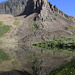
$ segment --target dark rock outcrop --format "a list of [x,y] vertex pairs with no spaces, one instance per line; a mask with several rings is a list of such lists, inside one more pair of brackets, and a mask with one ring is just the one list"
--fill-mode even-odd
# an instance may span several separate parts
[[8,1],[0,3],[0,14],[11,14],[15,16],[18,15],[23,15],[21,14],[28,15],[34,12],[39,12],[43,3],[43,1],[41,0],[8,0]]

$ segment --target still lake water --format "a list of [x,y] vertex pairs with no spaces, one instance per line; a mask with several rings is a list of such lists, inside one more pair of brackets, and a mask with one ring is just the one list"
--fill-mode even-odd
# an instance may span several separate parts
[[[26,75],[24,74],[28,75],[32,75],[31,72],[32,74],[32,70],[35,70],[31,67],[37,63],[38,66],[39,64],[38,60],[39,61],[42,62],[40,61],[45,59],[46,61],[47,57],[48,59],[50,55],[53,59],[49,59],[51,60],[55,60],[54,56],[55,58],[58,54],[60,55],[56,58],[61,57],[61,58],[65,59],[66,56],[66,58],[72,56],[70,57],[74,57],[75,55],[75,51],[73,50],[74,51],[62,50],[57,50],[55,49],[51,50],[53,49],[49,50],[43,49],[31,46],[32,47],[26,46],[23,44],[7,44],[3,43],[5,44],[0,44],[0,49],[4,51],[5,53],[10,54],[8,55],[12,58],[10,59],[13,60],[18,61],[20,65],[16,68],[15,68],[11,68],[14,69],[14,70],[6,72],[0,72],[0,75]],[[64,58],[63,56],[62,58],[60,54],[65,55]],[[19,71],[17,68],[18,68],[22,71]],[[9,66],[9,64],[6,65]],[[1,66],[0,67],[3,69]],[[44,62],[46,62],[45,60]],[[36,73],[34,74],[36,75]]]

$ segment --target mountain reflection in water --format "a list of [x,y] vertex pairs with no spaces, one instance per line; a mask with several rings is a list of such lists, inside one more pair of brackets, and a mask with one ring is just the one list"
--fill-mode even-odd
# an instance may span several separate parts
[[[18,61],[20,65],[19,64],[18,69],[14,67],[13,68],[14,71],[4,72],[0,72],[0,75],[48,75],[51,69],[54,68],[55,68],[65,63],[70,61],[73,57],[72,55],[74,55],[75,57],[75,51],[73,52],[74,51],[64,50],[56,50],[52,49],[50,50],[36,47],[32,46],[30,46],[22,44],[1,44],[0,47],[4,52],[8,53],[11,57],[12,58]],[[5,66],[8,67],[9,67],[9,63],[8,65]],[[0,70],[1,71],[4,71],[2,70],[1,70],[1,67]],[[56,61],[56,65],[55,63]],[[2,68],[3,69],[5,68]]]
[[[32,69],[33,63],[31,62],[32,60],[36,60],[36,59],[34,59],[36,54],[36,57],[39,56],[37,55],[39,53],[39,51],[37,52],[37,50],[34,47],[25,46],[24,44],[6,44],[6,43],[2,43],[2,44],[0,44],[0,49],[6,53],[9,54],[10,57],[11,57],[11,60],[13,59],[19,63],[18,67],[17,67],[19,70],[16,69],[16,64],[15,67],[12,68],[14,71],[10,71],[8,72],[7,70],[6,72],[0,72],[0,75],[32,75],[33,74],[33,75],[36,75],[36,73],[34,72],[34,70]],[[10,67],[10,70],[11,70],[11,68],[12,66],[10,67],[10,65],[8,64],[6,66],[3,66],[3,68],[1,69],[0,70],[3,71],[3,69],[6,70],[6,69],[4,69],[4,68],[7,68],[8,67],[9,68]],[[10,62],[10,60],[8,62]],[[5,62],[4,60],[3,62]],[[1,63],[0,65],[2,65]],[[19,70],[21,70],[20,72]],[[11,64],[12,64],[12,61]],[[15,62],[14,62],[15,63]],[[22,72],[23,71],[23,72]]]

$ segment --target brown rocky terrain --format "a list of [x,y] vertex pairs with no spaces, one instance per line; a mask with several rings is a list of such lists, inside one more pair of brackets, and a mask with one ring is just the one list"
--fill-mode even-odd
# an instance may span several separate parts
[[[17,17],[12,16],[13,20],[11,22],[10,20],[7,22],[6,23],[11,24],[13,27],[12,23],[16,17],[17,20],[18,19],[20,19],[21,23],[17,26],[13,28],[14,29],[7,34],[9,35],[4,36],[1,38],[0,39],[3,43],[1,46],[1,47],[5,52],[9,53],[9,54],[12,58],[13,59],[19,62],[19,66],[15,67],[14,68],[11,64],[7,64],[5,67],[3,63],[0,67],[1,67],[3,71],[8,68],[8,70],[12,70],[13,69],[15,70],[26,71],[34,75],[49,75],[49,72],[53,69],[60,66],[61,65],[68,62],[73,59],[73,56],[69,55],[65,53],[59,52],[46,51],[42,49],[34,47],[31,45],[34,43],[46,40],[49,40],[53,38],[54,36],[59,37],[71,37],[75,36],[75,31],[74,27],[72,30],[70,27],[70,25],[75,26],[75,22],[74,17],[69,16],[61,11],[55,6],[52,6],[52,4],[47,2],[46,0],[35,0],[28,1],[24,3],[29,3],[27,4],[22,6],[22,3],[20,6],[20,2],[18,6],[23,8],[22,10],[17,8],[17,10],[15,12],[20,10],[20,12],[15,14],[14,13],[9,13],[16,15],[16,16]],[[5,4],[9,2],[9,1],[12,2],[12,0],[8,0]],[[30,9],[30,7],[34,7],[31,10]],[[15,10],[15,5],[14,8],[12,11]],[[19,0],[19,1],[17,3],[21,1]],[[29,10],[31,11],[29,13]],[[31,5],[33,4],[34,6]],[[22,7],[25,6],[24,8]],[[7,67],[10,66],[9,68]],[[13,1],[14,4],[14,0]],[[22,0],[24,1],[26,0]],[[5,20],[3,21],[5,22]],[[3,65],[4,67],[3,69]],[[10,73],[9,75],[11,75]],[[27,75],[29,75],[28,73]],[[18,0],[15,0],[16,1]],[[16,2],[15,3],[16,5]],[[27,13],[29,14],[26,14]],[[18,15],[20,16],[17,16]],[[21,18],[22,17],[24,18]]]

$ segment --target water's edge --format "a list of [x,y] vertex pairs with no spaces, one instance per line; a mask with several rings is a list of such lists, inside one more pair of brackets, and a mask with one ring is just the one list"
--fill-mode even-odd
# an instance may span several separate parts
[[4,72],[0,72],[0,75],[33,75],[29,73],[28,72],[24,71],[22,71],[14,70],[12,71]]

